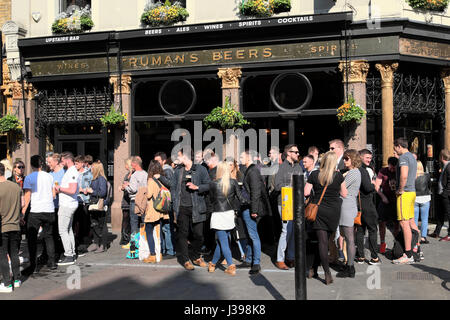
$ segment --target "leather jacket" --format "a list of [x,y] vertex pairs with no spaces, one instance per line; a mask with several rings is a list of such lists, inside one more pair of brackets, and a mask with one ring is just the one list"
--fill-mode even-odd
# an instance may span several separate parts
[[431,194],[430,185],[431,180],[430,177],[429,173],[424,173],[423,175],[416,178],[415,182],[416,196],[420,196],[429,195]]
[[238,182],[234,179],[230,179],[230,187],[227,196],[223,194],[221,185],[220,184],[220,179],[210,183],[210,188],[209,193],[211,205],[212,212],[222,212],[232,210],[239,210],[239,207],[236,206],[237,202],[235,201],[237,197],[239,204],[248,204],[246,200],[242,196]]

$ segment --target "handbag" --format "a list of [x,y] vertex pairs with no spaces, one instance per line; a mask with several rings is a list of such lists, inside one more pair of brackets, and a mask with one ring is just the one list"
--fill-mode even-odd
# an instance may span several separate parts
[[211,229],[222,230],[231,230],[235,228],[235,214],[234,210],[227,210],[229,211],[219,212],[213,212],[211,217],[210,226]]
[[327,188],[328,184],[327,184],[324,189],[321,195],[319,202],[316,204],[312,203],[310,199],[308,199],[308,202],[305,208],[305,219],[312,222],[316,220],[317,212]]
[[100,198],[97,203],[89,205],[88,210],[91,211],[104,211],[104,199]]
[[358,210],[356,218],[354,220],[354,224],[356,225],[360,225],[362,224],[361,219],[361,213],[362,215],[361,209],[362,211],[360,196],[360,191],[358,194],[359,206],[359,210]]

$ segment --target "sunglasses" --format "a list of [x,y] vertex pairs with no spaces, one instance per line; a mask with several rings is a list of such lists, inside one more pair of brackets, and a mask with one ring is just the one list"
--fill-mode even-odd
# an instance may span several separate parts
[[299,154],[299,151],[287,151],[291,153]]
[[347,161],[351,159],[349,157],[345,157],[344,156],[343,160]]
[[26,167],[22,166],[18,166],[15,168],[20,169],[24,169]]
[[334,147],[330,147],[329,150],[334,150],[335,148]]

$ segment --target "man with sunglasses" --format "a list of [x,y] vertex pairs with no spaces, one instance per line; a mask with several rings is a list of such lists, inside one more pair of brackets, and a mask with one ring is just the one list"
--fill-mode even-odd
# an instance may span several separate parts
[[[275,191],[280,193],[278,197],[278,210],[281,217],[281,191],[282,187],[292,187],[292,175],[301,175],[303,172],[299,164],[299,153],[298,146],[294,144],[289,144],[283,149],[286,155],[286,159],[279,167],[279,169],[275,177]],[[293,221],[282,221],[282,229],[278,245],[276,265],[277,268],[284,270],[294,267],[294,260],[295,256],[294,247],[294,242]],[[285,258],[285,251],[287,248],[286,261]]]
[[339,139],[335,139],[329,142],[329,150],[335,152],[338,158],[338,161],[337,170],[343,173],[347,170],[344,163],[343,159],[343,155],[345,150],[345,147],[343,141]]

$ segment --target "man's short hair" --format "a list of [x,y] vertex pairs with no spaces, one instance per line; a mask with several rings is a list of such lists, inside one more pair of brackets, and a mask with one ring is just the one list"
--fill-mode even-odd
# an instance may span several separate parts
[[93,164],[93,157],[90,155],[85,155],[84,158],[84,163],[88,163],[86,164],[91,165]]
[[314,146],[310,146],[308,149],[308,154],[309,154],[316,151],[319,152],[319,151],[318,147]]
[[44,159],[39,155],[33,155],[30,160],[30,163],[31,167],[38,169],[43,167],[44,163]]
[[294,147],[296,147],[298,150],[298,146],[295,144],[289,144],[285,146],[284,151],[286,154],[288,150]]
[[82,155],[78,155],[74,158],[74,162],[83,163],[85,162],[85,157]]
[[441,158],[446,161],[449,161],[450,159],[450,150],[444,149],[442,149],[440,153],[440,158]]
[[394,146],[397,147],[399,146],[403,148],[408,149],[408,140],[406,138],[402,137],[400,138],[398,138],[394,140]]
[[302,158],[305,159],[303,158],[308,158],[312,160],[314,163],[314,157],[310,154],[306,155]]
[[132,156],[131,158],[131,162],[134,163],[138,164],[142,169],[142,159],[138,156]]
[[74,157],[73,153],[66,151],[67,152],[63,152],[61,155],[61,159],[70,159],[73,163],[74,161]]
[[16,160],[13,164],[13,168],[14,168],[19,164],[25,167],[25,166],[24,162],[20,160]]
[[388,161],[388,166],[389,164],[396,167],[398,164],[398,158],[394,157],[389,157],[387,163]]
[[51,158],[59,164],[61,161],[61,155],[57,153],[51,153],[53,154],[49,156],[46,158]]
[[155,153],[154,159],[156,157],[160,157],[162,161],[166,161],[167,160],[167,156],[165,152],[159,152]]
[[363,149],[359,151],[359,155],[362,156],[364,156],[368,154],[370,155],[374,154],[369,150],[367,149]]
[[5,174],[5,167],[1,162],[0,164],[0,176],[4,176]]
[[344,151],[345,147],[344,142],[342,140],[338,139],[334,139],[334,140],[329,141],[329,145],[334,144],[336,144],[339,145]]

